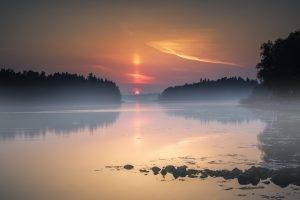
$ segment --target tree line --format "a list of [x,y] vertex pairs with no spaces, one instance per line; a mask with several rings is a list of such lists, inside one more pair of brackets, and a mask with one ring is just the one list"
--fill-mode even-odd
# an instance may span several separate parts
[[3,69],[0,70],[0,86],[1,96],[0,100],[3,102],[15,102],[20,101],[21,103],[39,101],[55,102],[64,101],[75,102],[79,103],[85,101],[93,103],[102,102],[120,102],[121,98],[121,94],[118,86],[112,81],[105,79],[96,77],[95,75],[91,73],[86,77],[82,75],[67,73],[68,72],[48,74],[44,72],[27,71],[17,72],[11,69]]
[[257,80],[252,80],[248,78],[245,79],[240,77],[224,77],[216,80],[202,79],[198,82],[189,84],[185,84],[180,86],[169,87],[163,91],[159,97],[160,100],[187,100],[208,99],[233,99],[237,98],[242,97],[249,94],[249,93],[254,87],[258,85]]

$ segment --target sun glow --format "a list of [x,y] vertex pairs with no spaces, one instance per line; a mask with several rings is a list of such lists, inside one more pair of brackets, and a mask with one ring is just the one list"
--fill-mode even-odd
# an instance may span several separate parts
[[141,63],[140,56],[138,54],[134,54],[133,57],[133,61],[132,61],[134,65],[140,65]]
[[134,88],[132,93],[133,93],[134,96],[139,96],[140,94],[140,90],[138,88]]

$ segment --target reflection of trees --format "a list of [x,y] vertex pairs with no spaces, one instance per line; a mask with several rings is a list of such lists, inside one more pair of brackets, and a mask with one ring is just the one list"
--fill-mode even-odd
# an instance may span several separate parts
[[115,110],[99,110],[86,111],[84,110],[79,112],[75,111],[66,111],[34,112],[4,112],[0,113],[0,139],[6,139],[13,138],[17,136],[33,137],[37,136],[44,135],[48,132],[53,132],[56,134],[68,134],[72,132],[77,132],[84,129],[88,129],[92,130],[101,127],[109,126],[115,122],[119,116],[119,112]]
[[215,121],[223,123],[239,123],[254,120],[263,120],[266,124],[266,128],[258,136],[259,148],[262,152],[263,164],[270,167],[283,166],[300,166],[300,111],[287,110],[286,108],[267,109],[252,109],[231,105],[220,105],[192,103],[187,103],[183,104],[179,103],[180,104],[162,104],[162,106],[170,116],[181,117],[198,120],[201,122],[206,122]]
[[272,166],[287,166],[300,165],[300,112],[292,112],[282,111],[276,113],[274,120],[268,122],[265,129],[258,137],[260,143],[259,147],[263,153],[263,159],[266,164]]
[[192,119],[199,120],[203,122],[217,121],[223,123],[239,123],[258,119],[255,113],[250,110],[249,109],[233,105],[208,104],[194,103],[167,104],[163,103],[165,104],[161,104],[164,109],[166,109],[166,113],[171,116],[179,117],[183,117],[187,119]]

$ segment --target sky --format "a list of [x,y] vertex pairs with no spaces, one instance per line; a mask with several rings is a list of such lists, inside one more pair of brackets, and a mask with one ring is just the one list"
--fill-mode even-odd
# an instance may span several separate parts
[[259,60],[260,45],[264,42],[286,36],[291,32],[300,28],[300,0],[218,0],[171,0],[158,1],[128,0],[118,1],[114,0],[106,1],[95,0],[79,1],[75,0],[67,1],[0,0],[0,66],[17,70],[35,70],[48,72],[64,71],[87,75],[90,71],[98,76],[105,77],[116,82],[123,93],[130,93],[137,90],[142,93],[160,92],[168,86],[196,82],[201,78],[216,79],[225,76],[238,76],[256,78],[255,66]]

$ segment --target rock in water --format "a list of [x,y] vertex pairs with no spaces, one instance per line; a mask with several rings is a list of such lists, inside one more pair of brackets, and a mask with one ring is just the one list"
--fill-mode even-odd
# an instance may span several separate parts
[[271,175],[272,171],[265,168],[252,166],[252,167],[246,170],[245,171],[245,172],[237,176],[238,180],[238,182],[242,185],[250,184],[251,183],[253,185],[257,185],[260,181],[262,178],[263,180],[267,178]]
[[187,172],[188,177],[194,178],[198,176],[197,175],[201,172],[199,170],[193,169],[188,169]]
[[155,166],[150,169],[153,171],[154,175],[157,175],[161,170],[159,167]]
[[181,166],[177,167],[176,172],[178,173],[180,177],[185,177],[187,174],[187,166],[183,165],[185,166]]
[[164,168],[167,172],[172,174],[176,169],[173,165],[168,165],[165,167]]
[[239,168],[234,168],[231,172],[232,174],[235,178],[239,176],[238,175],[242,173],[242,170],[238,169]]
[[288,168],[286,168],[280,169],[274,172],[271,178],[271,182],[272,182],[277,185],[281,187],[286,187],[290,184],[293,184],[299,186],[300,184],[300,167],[296,168],[292,168],[294,169]]
[[201,173],[201,174],[200,178],[203,179],[204,179],[208,177],[208,175],[204,173]]
[[128,165],[124,165],[124,169],[129,170],[133,169],[135,167],[133,165],[127,164]]
[[164,168],[163,168],[160,173],[161,173],[164,178],[167,173],[166,169]]

